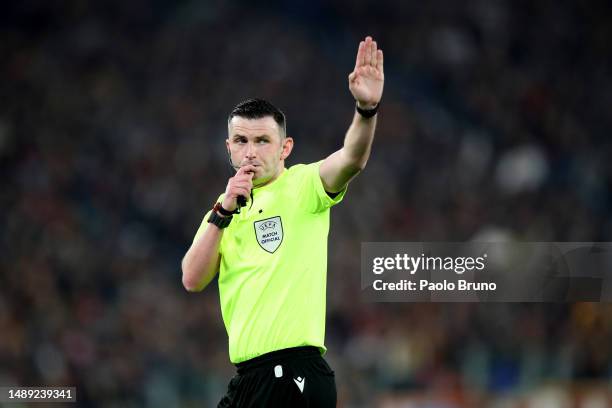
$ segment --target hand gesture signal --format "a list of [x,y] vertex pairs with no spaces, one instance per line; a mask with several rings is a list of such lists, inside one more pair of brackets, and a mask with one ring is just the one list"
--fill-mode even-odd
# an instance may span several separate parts
[[349,88],[359,106],[366,109],[374,107],[381,100],[384,82],[383,61],[383,54],[382,50],[378,49],[374,40],[369,35],[365,40],[360,42],[357,54],[355,67],[353,71],[349,76]]

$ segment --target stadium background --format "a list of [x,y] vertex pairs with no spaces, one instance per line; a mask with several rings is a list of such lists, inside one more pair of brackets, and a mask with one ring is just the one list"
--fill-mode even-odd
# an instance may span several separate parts
[[354,110],[346,78],[352,68],[359,38],[372,34],[385,52],[386,85],[373,155],[365,172],[351,185],[346,201],[333,211],[330,245],[327,336],[328,358],[336,371],[340,407],[607,407],[612,377],[612,307],[608,304],[370,304],[359,302],[359,250],[361,241],[507,239],[530,241],[612,241],[610,133],[612,9],[609,2],[499,0],[406,2],[380,1],[277,1],[255,6],[253,2],[133,0],[48,2],[27,0],[5,4],[0,15],[0,149],[2,226],[0,234],[0,385],[76,385],[81,407],[214,407],[232,374],[215,286],[195,295],[181,288],[180,261],[204,213],[223,189],[230,173],[224,152],[225,118],[232,106],[248,96],[266,97],[285,111],[296,147],[288,164],[318,160],[339,147]]

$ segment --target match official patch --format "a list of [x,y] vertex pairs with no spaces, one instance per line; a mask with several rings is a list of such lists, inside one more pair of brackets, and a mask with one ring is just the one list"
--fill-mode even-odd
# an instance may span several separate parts
[[277,216],[254,222],[256,237],[259,244],[265,251],[272,253],[276,251],[281,244],[283,239],[283,230],[280,216]]

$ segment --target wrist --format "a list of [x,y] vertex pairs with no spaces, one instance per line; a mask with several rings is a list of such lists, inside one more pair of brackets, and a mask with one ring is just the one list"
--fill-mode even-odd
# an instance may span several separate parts
[[231,215],[227,216],[222,215],[220,210],[222,207],[218,201],[213,208],[207,221],[207,222],[212,224],[216,226],[217,228],[222,229],[226,228],[230,224],[233,217]]
[[372,103],[362,102],[357,100],[356,102],[356,106],[361,109],[364,110],[370,110],[375,109],[378,105],[380,103]]
[[224,206],[227,204],[218,202],[214,205],[213,209],[219,216],[224,217],[230,217],[234,214],[237,213],[236,209],[229,209],[228,210],[229,206]]
[[[362,118],[367,118],[365,119],[371,118],[377,114],[379,106],[379,102],[373,105],[364,105],[360,106],[360,102],[358,101],[357,100],[356,107],[356,111],[360,114]],[[366,106],[367,108],[362,107],[362,106]]]

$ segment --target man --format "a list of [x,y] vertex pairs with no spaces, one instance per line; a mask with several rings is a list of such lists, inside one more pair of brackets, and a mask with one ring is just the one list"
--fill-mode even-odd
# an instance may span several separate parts
[[349,88],[356,101],[356,111],[342,148],[320,162],[286,168],[284,164],[294,145],[293,139],[287,136],[284,114],[268,102],[257,99],[242,102],[229,114],[227,147],[230,163],[238,171],[229,180],[225,192],[206,216],[182,262],[183,284],[188,291],[202,291],[219,271],[219,286],[222,315],[228,333],[230,360],[237,365],[237,374],[230,382],[227,393],[217,407],[336,407],[336,391],[334,373],[322,357],[324,352],[327,244],[330,207],[341,201],[350,180],[364,168],[368,159],[376,125],[376,114],[383,90],[383,55],[370,36],[359,44],[355,67],[349,78]]

